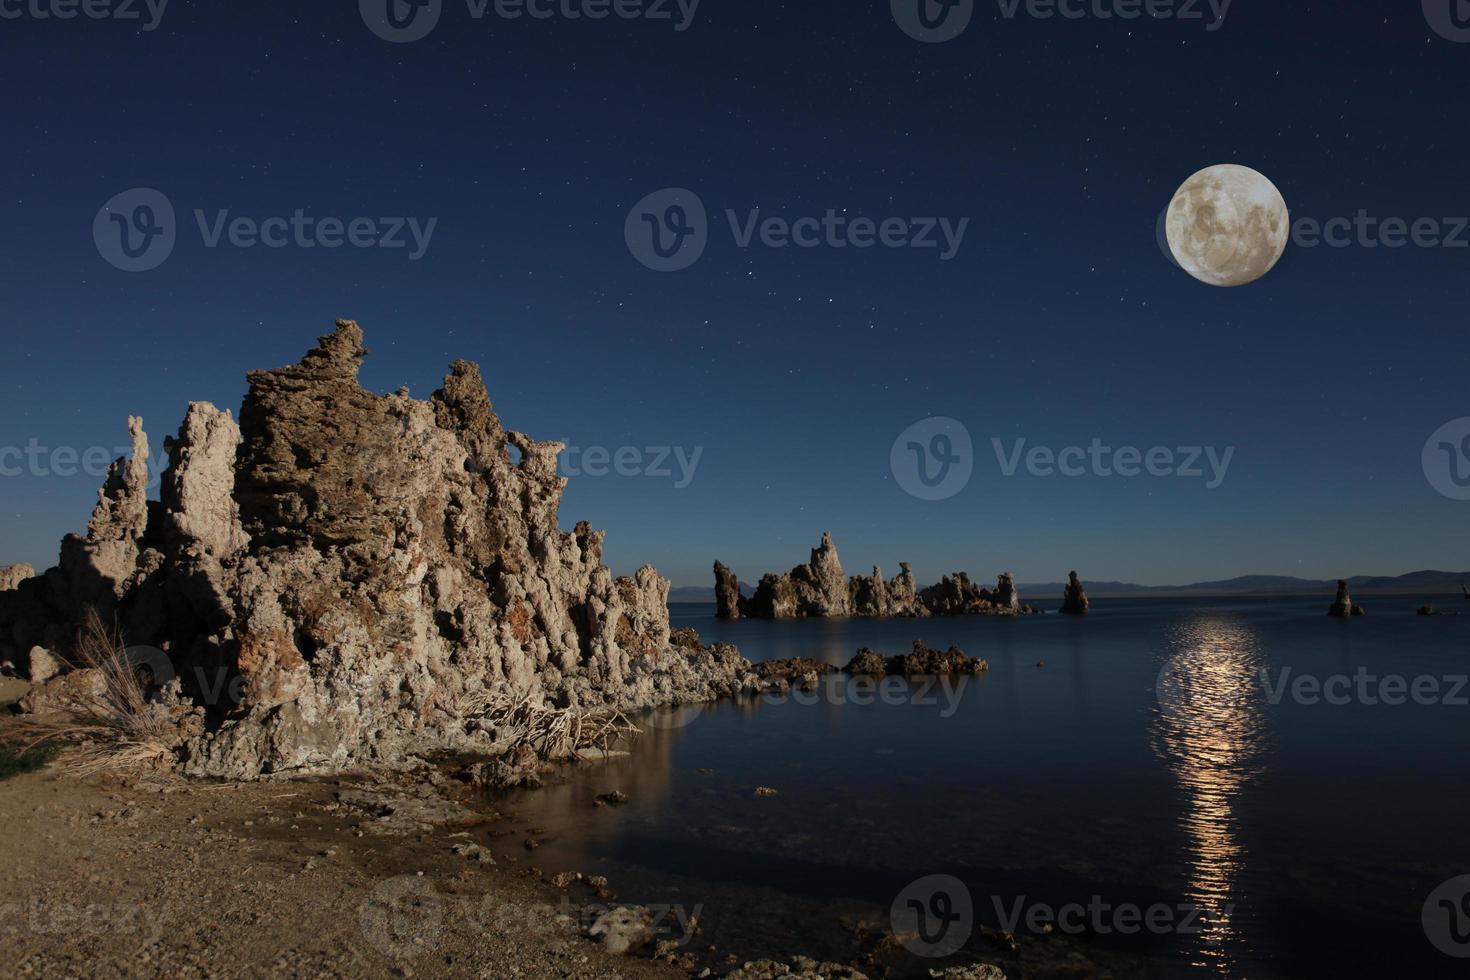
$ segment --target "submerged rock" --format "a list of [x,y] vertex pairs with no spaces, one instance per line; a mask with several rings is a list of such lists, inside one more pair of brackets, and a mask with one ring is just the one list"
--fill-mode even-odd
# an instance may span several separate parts
[[[129,419],[134,452],[111,467],[86,534],[65,539],[59,566],[0,595],[0,637],[66,653],[88,608],[121,627],[128,643],[164,648],[190,696],[210,708],[210,731],[189,743],[185,768],[193,774],[233,778],[398,762],[411,753],[453,750],[486,755],[504,738],[485,718],[489,699],[508,693],[575,710],[625,710],[711,700],[734,693],[750,666],[730,645],[702,646],[696,636],[670,633],[666,581],[650,565],[617,579],[602,561],[603,535],[585,522],[561,531],[557,511],[567,480],[556,472],[561,443],[541,442],[502,426],[475,364],[458,360],[430,399],[374,394],[358,384],[358,369],[368,353],[357,323],[340,321],[298,364],[251,373],[240,421],[206,403],[192,403],[169,453],[159,503],[147,502],[148,442],[140,419]],[[816,585],[828,586],[836,552],[817,567]]]
[[926,676],[981,673],[988,670],[988,662],[982,659],[970,657],[957,647],[951,646],[948,650],[940,651],[927,647],[922,641],[916,640],[910,653],[906,655],[887,657],[863,647],[844,668],[844,672],[854,676]]
[[1064,592],[1063,602],[1060,612],[1067,615],[1087,615],[1089,611],[1089,600],[1075,570],[1069,573],[1069,580]]
[[1364,610],[1360,607],[1353,603],[1349,590],[1349,583],[1345,580],[1339,580],[1337,584],[1337,592],[1335,600],[1329,609],[1328,615],[1332,617],[1347,618],[1353,616],[1359,616],[1364,614]]

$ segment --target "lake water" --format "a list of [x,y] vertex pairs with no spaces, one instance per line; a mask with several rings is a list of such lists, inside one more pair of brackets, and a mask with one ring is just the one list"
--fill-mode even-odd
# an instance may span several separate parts
[[[1470,615],[1415,616],[1419,604],[1470,612],[1461,597],[1362,596],[1369,615],[1345,622],[1325,616],[1329,598],[1095,600],[1092,616],[722,623],[708,606],[674,605],[673,623],[737,645],[751,661],[807,655],[843,665],[861,645],[900,654],[917,639],[987,658],[989,673],[947,686],[890,681],[878,691],[839,677],[810,696],[769,697],[647,717],[629,756],[566,771],[543,791],[514,794],[499,803],[522,826],[544,832],[544,846],[524,859],[546,870],[607,875],[619,901],[698,908],[703,932],[687,948],[746,958],[801,952],[846,962],[873,947],[861,923],[888,928],[896,905],[907,943],[878,951],[893,976],[925,976],[930,968],[980,961],[1000,963],[1010,976],[1466,976],[1470,962],[1438,951],[1470,923],[1425,905],[1437,885],[1470,871],[1470,692],[1456,679],[1470,672]],[[593,796],[616,789],[630,795],[625,806],[594,808]],[[1015,933],[1018,949],[994,936],[993,928]],[[1048,912],[1065,917],[1048,934]]]

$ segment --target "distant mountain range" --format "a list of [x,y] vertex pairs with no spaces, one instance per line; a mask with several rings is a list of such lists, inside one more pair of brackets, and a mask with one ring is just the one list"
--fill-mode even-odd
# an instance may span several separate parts
[[[1148,586],[1127,582],[1082,580],[1090,597],[1114,595],[1226,595],[1335,593],[1337,580],[1299,578],[1290,576],[1249,575],[1230,579],[1175,586]],[[1352,576],[1348,580],[1353,593],[1458,593],[1462,583],[1470,585],[1470,572],[1448,572],[1433,570],[1422,570],[1398,576]],[[714,603],[714,587],[683,586],[671,589],[670,603]],[[1018,589],[1024,599],[1031,596],[1060,596],[1065,583],[1020,583]],[[742,582],[741,592],[749,597],[753,589]]]

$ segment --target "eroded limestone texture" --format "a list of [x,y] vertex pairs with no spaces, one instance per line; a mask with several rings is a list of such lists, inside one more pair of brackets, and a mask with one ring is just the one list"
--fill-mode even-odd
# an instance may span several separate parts
[[648,565],[631,578],[615,578],[602,560],[603,534],[584,523],[561,531],[556,512],[567,481],[556,472],[561,445],[504,429],[475,364],[459,360],[429,400],[371,393],[357,382],[366,350],[358,324],[342,320],[297,365],[251,373],[240,421],[206,403],[192,403],[169,452],[158,504],[146,500],[148,441],[139,419],[129,419],[133,454],[113,464],[85,537],[66,538],[59,566],[0,595],[0,645],[66,650],[87,607],[121,626],[128,642],[165,649],[187,695],[209,709],[210,729],[188,743],[186,768],[195,774],[247,778],[264,773],[399,761],[410,752],[487,749],[498,736],[483,719],[487,698],[510,691],[534,694],[558,706],[635,708],[708,700],[735,692],[749,667],[732,647],[671,640],[666,600],[670,584]]

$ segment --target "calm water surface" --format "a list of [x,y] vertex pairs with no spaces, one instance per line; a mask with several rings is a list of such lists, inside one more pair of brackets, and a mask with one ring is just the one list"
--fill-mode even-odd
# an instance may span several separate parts
[[[628,757],[567,771],[546,791],[512,795],[500,803],[519,823],[547,832],[538,867],[608,875],[620,901],[699,906],[703,933],[694,943],[745,958],[802,951],[844,961],[859,953],[858,923],[888,926],[891,904],[911,882],[937,873],[960,879],[976,925],[968,946],[946,960],[901,951],[887,963],[900,976],[979,958],[1004,964],[1010,976],[1255,976],[1470,976],[1470,961],[1451,959],[1432,947],[1420,919],[1426,897],[1441,881],[1470,871],[1470,692],[1453,679],[1470,672],[1470,616],[1416,617],[1420,603],[1470,612],[1460,597],[1364,596],[1369,615],[1346,623],[1324,616],[1328,598],[1097,600],[1092,616],[720,623],[709,606],[673,606],[674,623],[735,644],[751,661],[808,655],[843,665],[861,645],[899,654],[917,638],[987,658],[991,670],[961,686],[886,687],[880,697],[840,680],[813,696],[757,700],[654,715]],[[1083,929],[1041,935],[1018,923],[1019,954],[983,935],[1017,911],[1072,904],[1103,909]],[[1368,703],[1388,677],[1436,678],[1439,703]],[[1125,906],[1168,915],[1168,925],[1127,935],[1111,928]],[[1333,682],[1345,705],[1292,696],[1293,683]],[[632,797],[622,808],[593,808],[593,796],[618,788]],[[776,788],[776,797],[756,797],[756,786]]]

